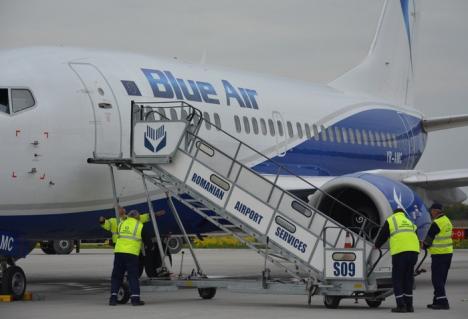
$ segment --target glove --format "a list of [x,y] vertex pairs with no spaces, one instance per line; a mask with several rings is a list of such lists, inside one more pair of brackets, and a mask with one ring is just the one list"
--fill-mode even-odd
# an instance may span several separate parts
[[160,210],[156,212],[155,211],[155,215],[156,217],[160,217],[162,216],[166,213],[165,210]]

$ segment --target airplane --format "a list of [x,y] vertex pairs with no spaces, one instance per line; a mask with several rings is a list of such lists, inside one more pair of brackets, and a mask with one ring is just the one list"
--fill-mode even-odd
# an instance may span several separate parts
[[[423,233],[430,221],[427,208],[434,200],[446,204],[463,202],[467,197],[460,187],[468,185],[468,169],[428,172],[418,171],[415,167],[423,154],[429,133],[468,125],[468,115],[429,118],[412,106],[414,91],[414,47],[415,29],[419,16],[415,0],[387,0],[384,5],[376,34],[367,57],[357,66],[327,85],[317,85],[293,80],[239,72],[137,54],[77,48],[53,47],[37,47],[0,50],[0,130],[2,135],[0,170],[0,264],[2,268],[3,291],[20,287],[23,292],[27,277],[15,261],[30,254],[37,241],[46,240],[99,238],[107,236],[98,223],[98,216],[114,217],[113,199],[108,168],[86,163],[89,157],[129,158],[131,101],[185,101],[202,111],[207,123],[200,134],[217,134],[210,122],[250,145],[286,168],[277,183],[345,225],[352,223],[341,205],[336,205],[313,188],[293,182],[288,172],[295,173],[381,225],[393,208],[403,207]],[[116,177],[120,204],[129,209],[148,210],[141,178],[127,171],[116,171]],[[213,232],[216,228],[183,205],[175,202],[187,231],[192,234]],[[251,155],[244,160],[251,168],[269,178],[277,173],[268,162]],[[173,218],[168,213],[158,220],[162,235],[181,233]],[[152,188],[152,199],[155,207],[169,210],[164,193]]]

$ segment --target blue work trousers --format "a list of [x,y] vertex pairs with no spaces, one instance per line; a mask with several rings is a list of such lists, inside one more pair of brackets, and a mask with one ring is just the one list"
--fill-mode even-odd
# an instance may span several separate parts
[[448,300],[446,295],[445,286],[447,279],[448,272],[451,265],[452,254],[437,254],[431,256],[432,260],[431,269],[431,277],[434,290],[433,304],[448,305]]
[[412,293],[414,284],[414,269],[417,262],[418,256],[417,252],[408,251],[396,254],[392,256],[392,280],[394,293],[396,300],[397,306],[402,307],[409,306],[413,306],[413,297]]
[[140,296],[139,275],[139,257],[135,255],[131,254],[123,253],[114,253],[114,262],[111,280],[111,295],[116,296],[124,278],[125,272],[127,272],[127,276],[132,300],[139,300]]

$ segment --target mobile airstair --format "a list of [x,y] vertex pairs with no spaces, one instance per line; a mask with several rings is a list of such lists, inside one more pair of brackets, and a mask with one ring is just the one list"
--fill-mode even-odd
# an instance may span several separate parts
[[[172,290],[182,288],[197,288],[201,297],[208,299],[213,297],[217,288],[225,288],[246,293],[293,294],[308,296],[309,300],[314,295],[324,295],[325,306],[332,308],[337,307],[342,298],[364,298],[371,307],[377,306],[392,293],[391,288],[379,286],[379,281],[389,279],[391,275],[390,271],[374,271],[382,255],[381,251],[373,250],[373,243],[368,233],[381,227],[349,207],[348,213],[358,222],[356,227],[347,228],[278,185],[278,179],[282,175],[297,179],[297,184],[312,191],[323,191],[292,173],[255,149],[207,120],[199,110],[184,102],[132,102],[131,109],[130,158],[89,158],[90,163],[110,165],[115,201],[117,205],[114,175],[114,168],[130,170],[141,176],[146,193],[157,242],[165,267],[163,247],[147,183],[153,184],[166,194],[171,211],[189,246],[196,267],[189,276],[181,273],[171,280],[151,279],[142,281],[142,290]],[[257,279],[247,279],[211,278],[204,273],[187,236],[184,226],[173,202],[174,198],[223,231],[232,235],[264,257],[265,261],[263,270]],[[250,168],[257,163],[266,163],[275,169],[276,175],[264,177]],[[269,265],[280,267],[287,278],[278,279],[271,276]]]

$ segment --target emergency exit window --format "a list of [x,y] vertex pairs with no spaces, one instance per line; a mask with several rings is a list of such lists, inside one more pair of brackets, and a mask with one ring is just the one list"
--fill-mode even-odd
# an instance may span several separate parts
[[8,114],[10,114],[9,101],[8,89],[0,89],[0,112]]

